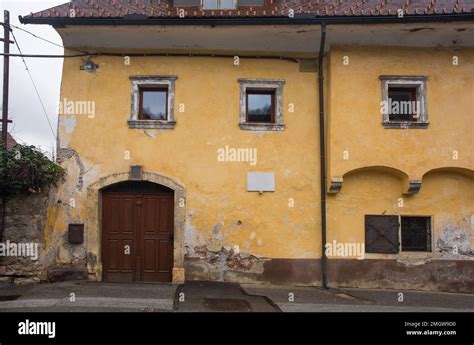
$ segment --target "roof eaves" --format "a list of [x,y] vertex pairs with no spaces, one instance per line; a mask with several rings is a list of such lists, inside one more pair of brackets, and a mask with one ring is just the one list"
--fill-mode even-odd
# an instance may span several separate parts
[[465,21],[474,21],[474,13],[463,13],[461,14],[444,14],[406,15],[402,18],[391,15],[359,15],[349,16],[343,15],[335,16],[318,16],[310,14],[306,14],[292,18],[286,16],[264,17],[194,17],[180,18],[178,17],[148,18],[144,16],[116,17],[97,18],[93,17],[70,18],[60,17],[43,17],[19,16],[19,19],[22,24],[43,24],[56,26],[75,25],[312,25],[319,24],[323,22],[327,24],[365,24],[403,23],[426,22],[442,22]]

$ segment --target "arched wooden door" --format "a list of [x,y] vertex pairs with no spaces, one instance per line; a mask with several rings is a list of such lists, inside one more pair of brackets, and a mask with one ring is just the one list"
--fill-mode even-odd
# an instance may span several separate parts
[[102,277],[103,281],[120,282],[172,282],[174,228],[174,195],[172,190],[165,187],[148,182],[124,182],[107,188],[102,191]]

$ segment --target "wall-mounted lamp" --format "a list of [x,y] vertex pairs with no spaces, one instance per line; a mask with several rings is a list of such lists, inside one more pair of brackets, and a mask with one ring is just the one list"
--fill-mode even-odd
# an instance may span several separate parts
[[98,67],[99,69],[99,65],[95,64],[91,59],[87,59],[89,60],[84,61],[82,65],[80,66],[80,70],[83,70],[89,73],[95,73],[97,69]]

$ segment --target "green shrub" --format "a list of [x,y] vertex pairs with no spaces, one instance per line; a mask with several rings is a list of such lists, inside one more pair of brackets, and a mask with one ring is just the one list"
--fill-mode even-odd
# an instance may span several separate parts
[[0,146],[0,196],[4,200],[11,196],[19,194],[24,194],[39,193],[51,185],[55,184],[64,174],[64,169],[52,161],[39,150],[33,146],[21,145],[17,144],[10,151]]

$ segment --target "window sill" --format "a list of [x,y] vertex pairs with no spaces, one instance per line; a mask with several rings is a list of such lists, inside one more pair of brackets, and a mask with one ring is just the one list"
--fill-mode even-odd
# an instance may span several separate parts
[[413,256],[423,254],[430,254],[433,252],[430,250],[415,250],[409,249],[411,250],[401,250],[400,252],[401,256],[402,254],[407,255]]
[[134,129],[174,129],[176,122],[174,121],[151,120],[128,120],[128,124],[129,128]]
[[240,123],[239,125],[241,130],[260,131],[283,131],[285,128],[285,126],[280,124],[257,123],[256,123]]
[[414,122],[405,121],[401,122],[383,122],[382,124],[384,128],[393,129],[398,129],[415,128],[424,129],[428,128],[429,124],[429,122]]

